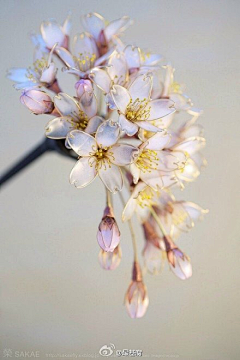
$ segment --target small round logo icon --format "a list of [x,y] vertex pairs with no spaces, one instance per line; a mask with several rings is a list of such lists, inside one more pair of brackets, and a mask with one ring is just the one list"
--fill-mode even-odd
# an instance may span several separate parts
[[111,343],[108,347],[107,345],[102,346],[100,350],[99,349],[99,354],[102,356],[107,357],[112,355],[113,353],[114,348],[115,350],[115,345]]

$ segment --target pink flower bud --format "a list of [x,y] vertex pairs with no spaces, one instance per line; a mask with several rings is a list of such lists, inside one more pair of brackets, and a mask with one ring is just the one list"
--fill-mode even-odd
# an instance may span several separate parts
[[125,304],[128,313],[131,318],[139,318],[143,317],[146,311],[149,304],[149,299],[147,294],[147,290],[142,280],[142,277],[140,268],[138,263],[134,261],[133,269],[133,273],[132,280],[125,296]]
[[24,105],[35,114],[46,114],[51,113],[54,107],[54,105],[49,95],[48,95],[43,91],[31,89],[32,90],[28,90],[24,91],[20,98],[21,103]]
[[120,241],[120,232],[112,211],[112,209],[111,208],[107,206],[104,212],[104,214],[102,220],[99,225],[97,235],[97,240],[99,245],[104,251],[109,252],[113,252],[114,250],[118,245]]
[[164,237],[164,241],[166,246],[167,256],[168,261],[171,269],[176,276],[183,280],[190,278],[192,275],[192,267],[189,259],[188,256],[183,253],[173,242],[170,238],[171,237]]
[[121,261],[122,253],[120,246],[118,245],[114,250],[113,252],[107,252],[101,249],[99,253],[99,261],[102,268],[106,270],[115,270],[119,265]]
[[82,98],[80,97],[86,92],[92,93],[93,91],[92,85],[90,81],[89,80],[81,79],[75,84],[75,87],[78,98]]

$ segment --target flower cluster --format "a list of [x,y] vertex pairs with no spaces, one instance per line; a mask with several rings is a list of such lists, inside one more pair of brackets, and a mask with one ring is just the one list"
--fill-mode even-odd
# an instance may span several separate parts
[[[36,115],[47,114],[52,117],[45,127],[45,136],[58,142],[64,139],[66,148],[75,153],[78,159],[70,174],[70,183],[81,189],[88,185],[97,177],[101,179],[106,190],[106,204],[97,234],[97,240],[100,247],[99,260],[103,269],[114,270],[119,266],[122,255],[120,244],[120,232],[114,215],[112,194],[119,193],[123,203],[122,220],[128,222],[132,236],[134,255],[132,280],[125,297],[125,304],[130,317],[139,318],[145,314],[149,301],[138,258],[137,245],[131,220],[135,213],[143,229],[145,244],[143,251],[144,270],[157,275],[162,269],[166,260],[172,272],[180,279],[188,279],[192,274],[190,259],[175,243],[181,233],[191,230],[197,220],[202,218],[207,211],[192,202],[176,200],[171,191],[178,187],[183,189],[187,183],[195,181],[206,162],[201,152],[205,144],[202,127],[197,121],[202,111],[194,107],[191,100],[183,91],[183,87],[175,81],[174,69],[169,63],[165,63],[160,55],[144,51],[138,47],[123,43],[119,38],[132,21],[126,16],[108,23],[100,14],[92,13],[82,17],[83,32],[76,35],[71,43],[69,36],[71,25],[70,15],[62,25],[53,20],[42,22],[39,34],[31,36],[35,47],[33,65],[27,68],[14,68],[9,70],[8,77],[15,82],[15,88],[23,90],[20,98],[21,102]],[[75,88],[70,96],[61,90],[57,77],[58,70],[56,64],[61,60],[64,72],[76,78]],[[125,202],[121,192],[125,183],[130,198]]]

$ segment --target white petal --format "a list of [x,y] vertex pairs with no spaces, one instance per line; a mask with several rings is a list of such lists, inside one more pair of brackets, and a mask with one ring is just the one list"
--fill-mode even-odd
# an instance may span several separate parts
[[8,70],[7,77],[11,80],[15,81],[16,82],[22,83],[30,81],[29,80],[29,78],[27,76],[29,75],[27,69],[25,68],[12,68]]
[[122,114],[125,114],[125,111],[127,107],[130,102],[131,98],[129,93],[128,90],[123,87],[119,85],[114,85],[112,90],[111,93],[114,101],[117,107]]
[[126,204],[124,209],[122,213],[122,221],[124,222],[130,220],[133,215],[135,211],[137,206],[137,200],[131,197],[130,198]]
[[165,131],[162,131],[157,133],[147,140],[148,145],[147,143],[146,149],[155,150],[162,150],[169,142],[171,138],[170,134]]
[[177,111],[184,110],[182,111],[187,111],[193,105],[190,98],[186,95],[184,94],[172,93],[171,95],[170,93],[170,98],[173,102],[174,100],[174,107],[175,107]]
[[40,81],[44,83],[51,84],[52,84],[55,79],[57,70],[55,65],[52,61],[48,67],[44,69],[40,78]]
[[75,152],[80,156],[91,156],[97,149],[97,144],[94,138],[90,135],[82,131],[76,130],[72,130],[68,136],[68,143]]
[[124,115],[120,115],[119,118],[119,124],[122,130],[123,131],[129,136],[133,136],[138,130],[138,126],[134,123],[131,122],[126,119]]
[[161,118],[175,112],[174,104],[171,100],[163,99],[157,99],[159,100],[154,100],[148,103],[147,108],[145,109],[149,109],[150,112],[148,120],[153,120]]
[[144,54],[145,62],[144,60],[144,65],[156,65],[158,63],[162,60],[162,56],[158,54]]
[[192,137],[202,137],[203,135],[203,126],[199,124],[192,124],[194,125],[183,127],[183,129],[181,131],[181,138],[185,138],[186,139]]
[[96,39],[94,40],[98,40],[99,36],[101,32],[105,27],[105,21],[103,17],[100,14],[96,13],[91,13],[84,15],[82,18],[82,23],[86,31],[87,31]]
[[137,122],[133,123],[137,125],[141,128],[148,131],[153,132],[160,132],[163,130],[161,129],[160,129],[152,124],[150,123],[152,122],[144,121],[135,121]]
[[65,35],[69,36],[70,34],[71,29],[72,25],[71,16],[71,14],[70,11],[64,22],[62,26],[62,29]]
[[108,93],[110,91],[111,85],[111,79],[106,71],[102,69],[96,68],[91,71],[91,75],[90,76],[91,78],[94,82],[104,93]]
[[108,121],[104,121],[99,127],[96,134],[96,140],[99,146],[103,147],[108,147],[116,143],[116,142],[120,136],[120,127],[115,123],[110,120],[106,120]]
[[112,148],[108,150],[107,155],[112,163],[120,166],[124,166],[129,164],[133,162],[139,151],[137,148],[131,145],[123,144],[117,144],[112,147]]
[[78,56],[77,57],[81,54],[85,54],[91,57],[92,54],[96,54],[97,55],[98,53],[95,41],[94,40],[89,34],[85,33],[83,33],[75,35],[74,40],[73,49],[74,47],[74,55]]
[[66,138],[67,134],[72,130],[74,129],[74,124],[71,118],[72,117],[60,117],[50,120],[45,129],[46,135],[47,137],[55,139],[59,139]]
[[67,94],[64,93],[60,93],[54,97],[54,102],[55,106],[61,115],[65,116],[69,116],[68,115],[72,117],[76,120],[78,120],[79,116],[79,114],[81,110],[76,100]]
[[129,45],[124,49],[124,53],[126,58],[127,64],[129,69],[135,68],[139,68],[141,64],[140,61],[140,50],[138,47],[134,47],[134,46]]
[[114,84],[123,85],[126,83],[128,72],[127,64],[123,53],[118,53],[116,50],[111,56],[109,59],[108,64],[107,71]]
[[55,51],[57,54],[66,65],[66,66],[71,67],[75,67],[75,63],[73,57],[69,51],[62,47],[56,47]]
[[187,159],[185,154],[182,152],[176,152],[178,151],[171,152],[163,150],[161,151],[159,151],[158,154],[159,162],[157,166],[158,170],[166,171],[170,171],[177,170],[184,168]]
[[72,170],[70,174],[70,183],[75,185],[75,187],[80,188],[82,188],[86,186],[92,182],[95,178],[97,174],[96,166],[92,166],[92,163],[89,158],[80,158],[82,159],[78,160],[76,164]]
[[136,184],[138,183],[141,171],[140,170],[133,162],[131,165],[130,163],[130,171],[133,177],[133,183]]
[[56,43],[60,46],[63,44],[65,37],[65,36],[59,24],[58,24],[53,20],[49,21],[47,21],[42,23],[41,26],[41,32],[43,39],[45,42],[47,47],[51,49]]
[[113,48],[110,49],[110,50],[100,57],[95,61],[95,66],[98,66],[102,64],[111,56],[115,49]]
[[133,102],[137,99],[141,99],[139,100],[145,99],[149,99],[152,89],[152,85],[153,81],[152,80],[152,76],[148,74],[144,74],[139,76],[134,80],[129,89],[129,92]]
[[97,101],[95,96],[94,93],[84,92],[79,101],[80,106],[81,108],[88,117],[89,119],[97,114]]
[[105,185],[108,189],[110,191],[113,193],[117,193],[116,192],[121,190],[123,186],[123,180],[121,171],[118,166],[112,164],[110,165],[105,161],[103,160],[101,165],[98,171],[99,176]]
[[205,210],[201,208],[201,207],[194,203],[190,202],[182,202],[182,205],[188,213],[191,218],[193,221],[200,220],[203,218],[203,215],[208,213],[208,210]]
[[200,137],[193,137],[188,139],[176,145],[176,146],[172,149],[181,151],[186,152],[191,155],[198,151],[204,147],[206,143],[206,141],[204,138]]
[[89,121],[87,126],[85,130],[86,133],[91,134],[96,132],[99,126],[104,120],[102,117],[98,116],[93,116],[95,117],[92,117]]
[[107,25],[104,31],[105,36],[108,43],[111,40],[114,35],[117,35],[123,31],[130,25],[131,21],[131,19],[127,16],[123,16],[123,17],[113,21],[108,24],[110,25]]

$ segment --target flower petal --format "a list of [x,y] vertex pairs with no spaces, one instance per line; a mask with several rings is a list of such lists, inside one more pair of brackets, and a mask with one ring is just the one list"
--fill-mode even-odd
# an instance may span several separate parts
[[137,200],[131,197],[130,198],[126,204],[124,209],[122,213],[122,221],[124,222],[130,220],[133,215],[137,207]]
[[137,125],[141,128],[147,131],[154,132],[160,132],[163,130],[157,127],[152,124],[150,123],[152,122],[144,121],[137,121],[133,123]]
[[119,124],[122,130],[123,131],[129,136],[133,136],[138,130],[138,126],[134,123],[131,122],[126,119],[124,115],[120,115],[119,118]]
[[86,31],[90,33],[95,39],[97,41],[101,32],[105,27],[105,21],[103,17],[100,14],[96,13],[91,13],[84,15],[82,18],[82,23]]
[[55,51],[60,58],[66,65],[66,66],[71,67],[75,67],[75,63],[72,55],[69,51],[62,47],[56,47]]
[[146,149],[155,150],[161,150],[170,142],[171,136],[170,134],[165,131],[162,131],[157,133],[147,140],[147,144]]
[[108,43],[111,40],[114,35],[117,35],[122,32],[130,25],[131,21],[131,19],[127,16],[123,16],[123,17],[113,21],[108,24],[110,25],[107,25],[104,31],[105,37]]
[[109,165],[105,160],[103,160],[99,167],[98,172],[99,176],[103,182],[110,192],[115,193],[121,190],[123,186],[123,180],[121,171],[119,167],[113,164]]
[[115,123],[111,120],[106,120],[108,121],[104,121],[99,127],[96,134],[96,140],[98,144],[99,145],[104,148],[104,147],[108,147],[116,143],[116,142],[120,136],[120,129],[119,125]]
[[54,102],[55,106],[60,114],[63,116],[68,116],[68,115],[72,117],[77,121],[79,117],[79,113],[81,110],[76,100],[67,94],[65,93],[60,93],[54,97]]
[[170,100],[166,99],[157,99],[159,100],[154,100],[148,103],[146,110],[148,109],[150,113],[149,116],[148,120],[152,121],[153,120],[161,118],[175,112],[176,111],[174,107],[174,102]]
[[73,42],[74,55],[78,57],[81,54],[86,54],[91,57],[92,54],[98,55],[98,52],[96,44],[93,38],[90,34],[86,33],[83,33],[75,35]]
[[137,148],[131,145],[120,143],[122,144],[117,144],[108,150],[107,155],[112,163],[119,166],[124,166],[129,164],[133,162],[139,151]]
[[70,183],[74,185],[78,188],[82,188],[90,184],[95,178],[97,174],[97,172],[96,167],[92,165],[92,164],[89,160],[89,158],[80,158],[82,159],[78,160],[76,164],[72,170],[70,174]]
[[130,171],[133,177],[133,183],[136,184],[138,183],[140,176],[141,171],[140,170],[133,162],[131,165],[130,163]]
[[96,132],[99,126],[104,120],[102,117],[98,116],[93,116],[95,117],[92,117],[89,121],[87,126],[85,130],[86,133],[91,134]]
[[90,77],[93,81],[104,93],[108,93],[110,91],[111,85],[111,79],[107,72],[105,70],[98,68],[93,68],[91,72]]
[[139,100],[145,99],[149,99],[151,94],[153,81],[152,79],[152,75],[148,74],[144,74],[139,76],[134,80],[129,89],[129,92],[133,102],[137,99],[141,99]]
[[117,107],[122,114],[125,114],[125,111],[127,107],[130,102],[131,98],[129,93],[128,90],[123,87],[119,85],[114,85],[112,90],[111,93],[114,101]]
[[81,108],[87,116],[89,119],[97,114],[97,100],[93,92],[84,92],[79,101],[79,102]]
[[40,81],[44,83],[51,84],[52,84],[55,79],[56,74],[57,70],[55,65],[52,61],[52,63],[42,71],[42,74],[40,78]]
[[55,20],[50,20],[52,21],[46,21],[41,24],[41,32],[43,39],[45,42],[47,47],[50,49],[57,43],[60,47],[63,43],[65,38],[65,36],[59,24],[57,24]]
[[121,85],[123,86],[126,82],[128,71],[127,65],[124,54],[122,53],[118,53],[116,50],[110,57],[108,63],[107,71],[110,77],[115,84]]
[[129,69],[135,68],[139,68],[141,64],[140,59],[140,49],[137,47],[133,47],[135,46],[128,45],[124,50],[124,52],[127,63]]
[[206,142],[205,138],[201,137],[193,137],[185,140],[173,147],[173,150],[176,150],[186,152],[191,155],[197,152],[205,146]]
[[45,130],[47,138],[57,139],[61,139],[66,138],[67,134],[72,130],[74,129],[74,123],[71,118],[72,117],[57,117],[57,118],[50,120],[46,126]]
[[76,130],[72,130],[74,131],[71,131],[67,138],[68,143],[75,152],[80,156],[91,156],[93,152],[97,150],[97,144],[95,138],[90,135],[82,131]]
[[27,69],[25,68],[12,68],[8,70],[7,74],[7,78],[16,82],[22,83],[30,81],[29,80],[29,78],[27,76],[29,75]]

